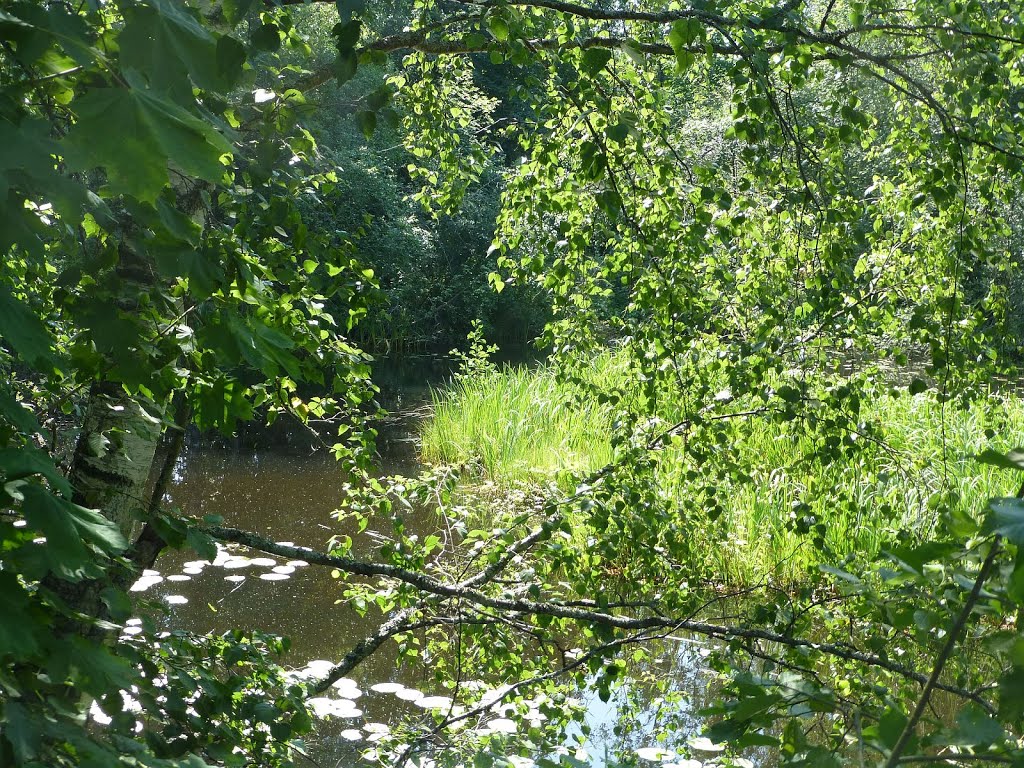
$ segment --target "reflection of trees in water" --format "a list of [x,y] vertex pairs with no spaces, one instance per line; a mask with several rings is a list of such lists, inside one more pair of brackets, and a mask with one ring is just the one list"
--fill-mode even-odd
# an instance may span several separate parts
[[697,713],[709,706],[719,686],[708,669],[706,659],[709,648],[707,642],[677,635],[649,648],[645,655],[627,656],[628,666],[622,682],[613,692],[608,702],[601,702],[591,686],[584,700],[588,708],[587,720],[589,727],[588,749],[594,766],[611,765],[642,748],[660,746],[672,751],[685,753],[687,739],[700,734],[705,720]]

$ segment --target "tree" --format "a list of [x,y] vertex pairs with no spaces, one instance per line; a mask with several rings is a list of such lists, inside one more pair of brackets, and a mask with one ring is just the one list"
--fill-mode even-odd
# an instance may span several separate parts
[[[907,9],[883,2],[589,6],[553,0],[416,5],[404,31],[364,34],[360,4],[337,3],[336,62],[308,72],[276,52],[308,53],[299,3],[123,1],[81,4],[9,2],[0,13],[4,90],[0,164],[5,191],[0,320],[6,374],[0,390],[3,491],[0,652],[4,664],[0,756],[16,764],[181,765],[287,762],[292,740],[310,727],[302,699],[351,670],[383,643],[423,631],[442,650],[457,638],[460,660],[515,680],[503,697],[522,701],[549,685],[535,744],[449,744],[440,756],[457,763],[469,749],[486,761],[555,741],[573,712],[557,700],[555,685],[590,684],[606,695],[624,671],[621,652],[683,629],[721,641],[720,666],[736,670],[711,734],[734,745],[769,744],[791,765],[841,762],[847,732],[888,766],[967,751],[966,760],[1020,761],[1021,673],[1016,629],[1021,501],[996,500],[984,521],[947,486],[930,501],[934,519],[924,529],[898,531],[887,557],[825,570],[842,610],[819,598],[826,579],[765,602],[751,619],[723,625],[692,617],[707,598],[685,578],[686,527],[704,521],[666,508],[655,489],[661,458],[682,445],[682,467],[704,512],[713,510],[716,483],[751,477],[753,467],[731,459],[729,425],[767,418],[814,440],[807,462],[845,461],[879,441],[878,426],[859,422],[860,400],[880,386],[876,357],[921,346],[930,356],[922,386],[950,409],[1010,363],[1000,329],[1012,302],[993,275],[1008,264],[1006,214],[1021,188],[1019,109],[1024,25],[1012,3],[922,1]],[[400,500],[449,497],[451,476],[380,483],[361,475],[372,449],[367,359],[346,338],[374,281],[344,237],[306,227],[296,199],[326,196],[337,177],[307,171],[315,146],[301,124],[310,92],[389,52],[408,52],[403,73],[368,99],[357,120],[369,132],[396,90],[435,206],[453,206],[482,171],[489,147],[458,100],[476,53],[511,68],[532,115],[515,130],[524,160],[509,178],[497,244],[506,280],[539,282],[554,298],[548,340],[570,366],[605,341],[599,300],[625,285],[626,312],[614,316],[638,386],[603,394],[622,409],[614,462],[493,530],[465,530],[457,544],[404,535]],[[131,609],[124,587],[165,545],[210,548],[215,538],[381,580],[345,583],[349,602],[385,613],[379,631],[358,642],[327,678],[305,687],[288,681],[271,660],[281,641],[238,635],[128,642],[109,636]],[[161,508],[162,485],[185,423],[227,430],[259,412],[344,417],[337,452],[355,475],[346,512],[390,516],[396,536],[373,561],[354,558],[343,541],[323,553],[286,547],[207,521],[184,520]],[[490,703],[467,699],[426,733],[380,754],[399,763],[430,748],[457,722],[489,711]],[[823,355],[844,346],[873,355],[852,378],[819,363]],[[964,705],[955,728],[925,718],[934,691],[943,691]],[[709,115],[725,121],[711,156],[685,118]],[[65,411],[81,427],[67,473],[56,462]],[[827,520],[797,518],[828,563]],[[581,638],[584,652],[571,661],[556,652],[563,637]],[[112,722],[91,728],[83,716],[94,700]],[[1019,470],[1018,455],[990,453],[986,460]],[[708,108],[723,91],[731,98],[727,115]],[[969,269],[981,276],[970,298],[962,288]],[[300,382],[322,386],[321,396],[300,398]],[[134,689],[141,713],[127,709],[121,693]],[[349,316],[333,317],[323,307],[331,297]],[[953,652],[981,644],[988,658]],[[658,403],[678,402],[669,422]],[[924,620],[893,605],[918,605]],[[256,68],[268,87],[250,88]]]

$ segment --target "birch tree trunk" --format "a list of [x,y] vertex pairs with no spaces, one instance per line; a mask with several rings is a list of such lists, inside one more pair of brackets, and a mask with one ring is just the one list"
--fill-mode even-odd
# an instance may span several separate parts
[[125,393],[117,383],[101,382],[93,386],[68,479],[75,490],[74,502],[100,511],[120,528],[125,537],[131,540],[137,531],[149,506],[146,490],[162,428],[161,421],[146,411],[141,402]]

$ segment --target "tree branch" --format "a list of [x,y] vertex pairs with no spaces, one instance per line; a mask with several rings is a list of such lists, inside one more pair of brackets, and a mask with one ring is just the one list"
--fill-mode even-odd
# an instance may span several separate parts
[[[491,596],[470,587],[445,582],[428,575],[393,565],[365,561],[323,553],[309,548],[282,545],[246,531],[230,528],[212,526],[199,529],[217,540],[234,542],[267,553],[334,568],[353,575],[394,579],[424,592],[442,597],[462,599],[494,610],[517,614],[547,616],[628,631],[673,629],[725,640],[760,640],[794,648],[801,648],[887,670],[909,680],[927,684],[928,676],[876,655],[863,652],[851,646],[829,643],[821,643],[755,628],[727,626],[686,619],[680,620],[662,616],[633,616],[589,610],[555,602]],[[935,682],[933,688],[946,691],[974,702],[989,712],[994,712],[992,705],[978,695],[962,687]]]

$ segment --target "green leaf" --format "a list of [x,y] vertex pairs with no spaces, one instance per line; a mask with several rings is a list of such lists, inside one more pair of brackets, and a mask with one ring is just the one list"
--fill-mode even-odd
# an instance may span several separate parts
[[646,55],[627,40],[620,45],[620,49],[638,66],[642,66],[646,64]]
[[132,612],[132,603],[125,591],[112,586],[108,586],[101,591],[100,596],[104,603],[109,609],[111,618],[116,621],[122,621],[130,616]]
[[218,38],[216,50],[216,57],[219,74],[226,80],[231,81],[237,80],[238,76],[242,71],[246,58],[246,50],[242,43],[231,36],[226,35]]
[[253,47],[258,50],[271,51],[276,51],[281,46],[281,37],[277,26],[272,24],[265,23],[255,28],[250,35],[250,41]]
[[899,710],[895,709],[889,709],[881,717],[878,724],[878,731],[881,742],[886,748],[891,750],[897,742],[908,720],[906,714]]
[[339,17],[342,21],[347,21],[355,15],[364,12],[367,6],[367,0],[336,0],[336,6]]
[[39,646],[38,632],[46,629],[32,613],[32,605],[29,595],[14,573],[7,571],[0,571],[0,614],[5,618],[0,623],[0,658],[8,654],[24,656],[35,652]]
[[31,411],[15,399],[13,395],[0,382],[0,415],[21,432],[28,434],[35,434],[41,431],[39,424]]
[[503,42],[507,40],[510,33],[510,29],[507,21],[500,16],[492,15],[488,19],[488,26],[492,34],[496,40]]
[[915,377],[907,388],[910,395],[915,395],[926,391],[928,388],[927,382],[920,378]]
[[964,746],[988,745],[1004,740],[1004,731],[1001,725],[975,704],[969,702],[956,717],[958,729],[953,736],[953,744]]
[[0,340],[8,345],[27,363],[40,369],[52,370],[56,365],[56,357],[52,348],[52,339],[37,314],[19,300],[14,297],[6,287],[0,285]]
[[366,98],[367,108],[375,113],[385,107],[390,101],[394,93],[393,87],[389,84],[385,84],[369,94]]
[[215,560],[217,555],[217,548],[215,542],[210,536],[195,528],[189,528],[186,535],[186,539],[188,546],[194,550],[201,558],[211,561]]
[[691,48],[698,39],[703,37],[704,31],[703,26],[695,19],[682,19],[674,22],[668,38],[669,43],[675,53],[678,71],[685,71],[695,62],[695,56]]
[[981,463],[987,464],[1001,468],[1008,469],[1024,470],[1024,448],[1017,448],[1005,453],[1001,453],[992,449],[987,449],[976,456],[977,460]]
[[362,21],[355,19],[345,23],[338,23],[332,30],[332,35],[334,36],[337,47],[342,50],[354,49],[358,42],[360,37],[362,26]]
[[919,545],[909,545],[892,549],[883,553],[883,554],[914,572],[920,574],[925,564],[947,557],[950,553],[956,549],[956,545],[950,542],[927,542]]
[[983,533],[1003,535],[1007,540],[1019,545],[1024,543],[1024,500],[1017,498],[1008,497],[991,499],[989,503],[989,512],[985,519]]
[[50,493],[37,484],[22,485],[21,492],[25,498],[23,509],[28,524],[43,534],[47,540],[44,552],[50,570],[65,579],[73,580],[100,575],[100,570],[97,561],[90,551],[87,545],[91,544],[110,554],[122,552],[128,543],[114,524],[93,510],[88,510]]
[[3,710],[3,735],[11,746],[17,762],[26,764],[37,754],[43,730],[37,723],[33,722],[29,710],[16,701],[6,700]]
[[354,117],[357,125],[359,127],[365,138],[370,139],[375,131],[377,123],[377,117],[374,112],[367,110],[363,110],[355,113]]
[[354,49],[339,49],[334,65],[334,74],[339,85],[343,84],[353,78],[358,68],[358,57]]
[[[223,57],[219,52],[217,39],[190,11],[187,5],[173,0],[147,0],[143,3],[129,5],[125,12],[126,24],[118,39],[122,67],[135,70],[145,76],[152,88],[173,93],[180,103],[188,104],[194,101],[187,78],[203,89],[224,92],[236,83],[242,71],[241,66],[245,56],[239,61],[236,56]],[[224,64],[230,62],[232,66],[225,68]]]
[[21,479],[37,475],[41,475],[49,481],[50,485],[66,497],[70,498],[72,491],[71,487],[64,475],[58,470],[50,456],[42,450],[28,446],[0,449],[0,473],[7,481]]
[[581,70],[587,74],[593,76],[597,74],[605,67],[612,57],[611,51],[604,48],[590,48],[583,52]]
[[[219,157],[232,152],[231,145],[212,127],[169,100],[149,91],[137,88],[96,88],[77,99],[78,120],[63,141],[65,157],[72,168],[85,171],[98,166],[107,171],[110,191],[115,194],[127,194],[145,202],[153,202],[168,183],[168,162],[172,163],[188,174],[213,182],[220,180],[225,170]],[[110,125],[118,125],[118,131],[111,130]]]
[[222,8],[225,18],[230,25],[234,26],[248,14],[259,0],[223,0],[222,4]]

